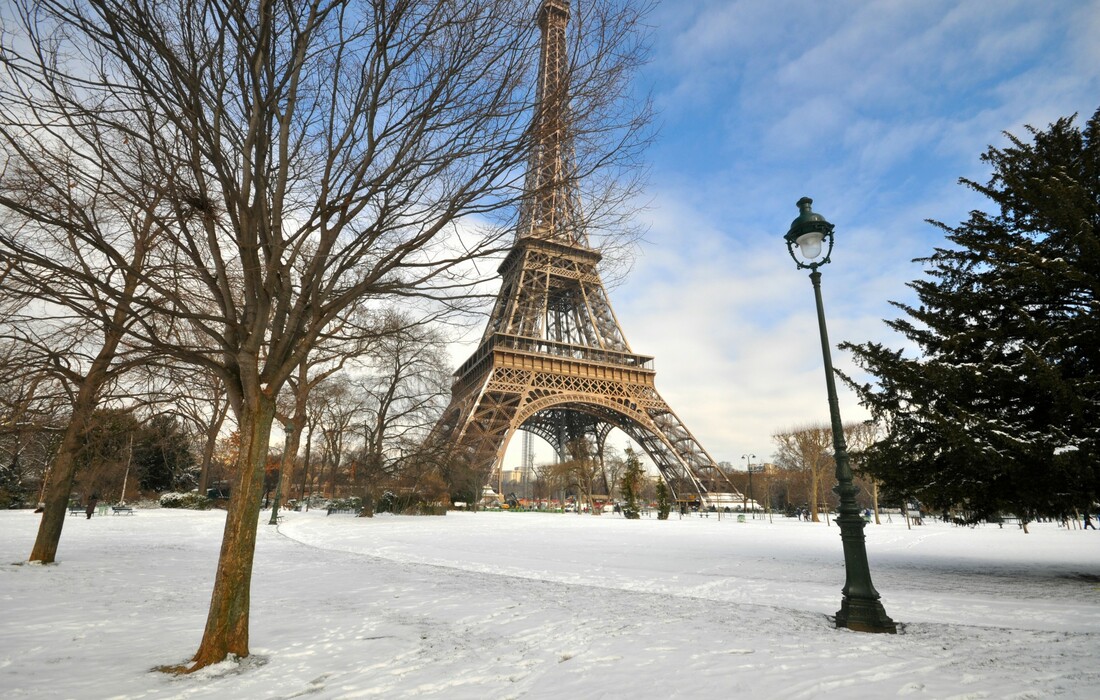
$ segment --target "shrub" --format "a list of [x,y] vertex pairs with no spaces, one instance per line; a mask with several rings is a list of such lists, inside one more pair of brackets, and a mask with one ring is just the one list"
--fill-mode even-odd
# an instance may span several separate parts
[[172,508],[202,510],[209,509],[212,505],[212,500],[209,498],[196,492],[180,493],[170,492],[162,495],[159,500],[161,508]]
[[357,512],[361,510],[362,506],[362,499],[356,495],[351,497],[333,499],[329,500],[326,507],[333,510],[352,510]]
[[376,510],[380,513],[388,513],[407,515],[446,515],[446,506],[441,503],[429,503],[416,494],[412,493],[399,495],[387,490],[378,501]]

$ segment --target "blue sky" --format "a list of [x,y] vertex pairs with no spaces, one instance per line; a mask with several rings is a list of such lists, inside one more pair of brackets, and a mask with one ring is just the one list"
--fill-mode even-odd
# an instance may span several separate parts
[[[651,92],[658,110],[658,137],[645,156],[651,171],[643,220],[650,228],[629,276],[610,291],[612,303],[634,352],[656,356],[658,390],[715,459],[739,464],[742,453],[767,458],[774,449],[771,435],[779,429],[829,420],[811,286],[805,272],[795,270],[782,239],[804,194],[836,228],[836,248],[822,275],[831,342],[879,340],[902,346],[881,321],[898,315],[887,301],[913,299],[905,283],[921,276],[921,267],[911,261],[944,243],[943,234],[924,219],[956,223],[985,202],[957,183],[961,176],[985,182],[989,171],[978,158],[989,144],[1004,144],[1003,130],[1025,137],[1025,123],[1041,127],[1074,111],[1087,118],[1100,104],[1100,0],[993,1],[901,0],[667,0],[650,16],[654,27],[653,60],[638,77],[638,89]],[[847,422],[866,418],[851,392],[840,386],[842,415]],[[835,365],[852,370],[848,357],[833,350]]]

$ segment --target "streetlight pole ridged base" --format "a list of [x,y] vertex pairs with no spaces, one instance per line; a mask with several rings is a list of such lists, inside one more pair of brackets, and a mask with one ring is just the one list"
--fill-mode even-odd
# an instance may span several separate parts
[[895,622],[886,614],[879,595],[872,582],[866,549],[865,530],[866,523],[860,515],[855,498],[858,489],[853,485],[847,458],[846,447],[842,441],[839,463],[843,465],[838,474],[839,482],[835,490],[840,497],[839,515],[835,519],[841,533],[845,561],[846,583],[842,590],[842,605],[836,616],[836,627],[862,632],[895,634],[897,630]]
[[897,625],[886,613],[881,603],[877,600],[852,599],[845,597],[842,601],[841,609],[836,613],[836,627],[849,629],[860,632],[897,634]]

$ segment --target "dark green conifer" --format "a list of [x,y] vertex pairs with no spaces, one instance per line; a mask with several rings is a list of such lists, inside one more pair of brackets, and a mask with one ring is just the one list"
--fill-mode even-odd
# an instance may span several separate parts
[[623,514],[626,519],[640,519],[640,509],[639,498],[644,472],[640,461],[633,449],[628,447],[625,454],[626,464],[621,480],[621,490],[624,501],[623,508]]
[[1009,146],[989,148],[981,158],[993,168],[989,183],[961,182],[991,200],[993,212],[972,211],[969,219],[954,227],[937,222],[951,244],[918,261],[927,265],[926,277],[910,283],[919,298],[916,305],[894,303],[906,316],[886,323],[919,349],[917,358],[877,343],[842,344],[876,381],[862,386],[849,380],[866,406],[887,425],[887,436],[867,453],[866,471],[882,481],[889,495],[917,497],[934,510],[961,508],[974,519],[1009,510],[1027,519],[1040,515],[1058,516],[1095,502],[1100,484],[1097,437],[1100,430],[1100,190],[1100,110],[1080,130],[1072,117],[1060,119],[1043,131],[1029,127],[1030,141],[1008,135]]
[[657,505],[657,516],[659,520],[667,520],[671,509],[670,495],[669,490],[663,478],[659,478],[656,485]]

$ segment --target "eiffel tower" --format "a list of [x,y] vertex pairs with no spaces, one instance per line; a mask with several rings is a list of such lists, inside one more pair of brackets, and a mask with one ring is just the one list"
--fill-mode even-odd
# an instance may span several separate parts
[[568,121],[568,81],[566,33],[570,9],[569,0],[543,0],[535,18],[541,30],[540,69],[533,127],[534,139],[527,175],[527,196],[522,206],[514,245],[498,269],[503,282],[479,347],[456,371],[451,401],[432,434],[449,443],[468,465],[487,478],[500,467],[511,437],[518,428],[544,438],[564,459],[568,443],[586,437],[601,447],[610,431],[617,427],[636,442],[656,465],[677,500],[709,505],[741,499],[724,474],[656,391],[652,357],[633,353],[614,315],[597,269],[602,254],[590,247],[582,222],[579,197],[572,175],[573,150]]

